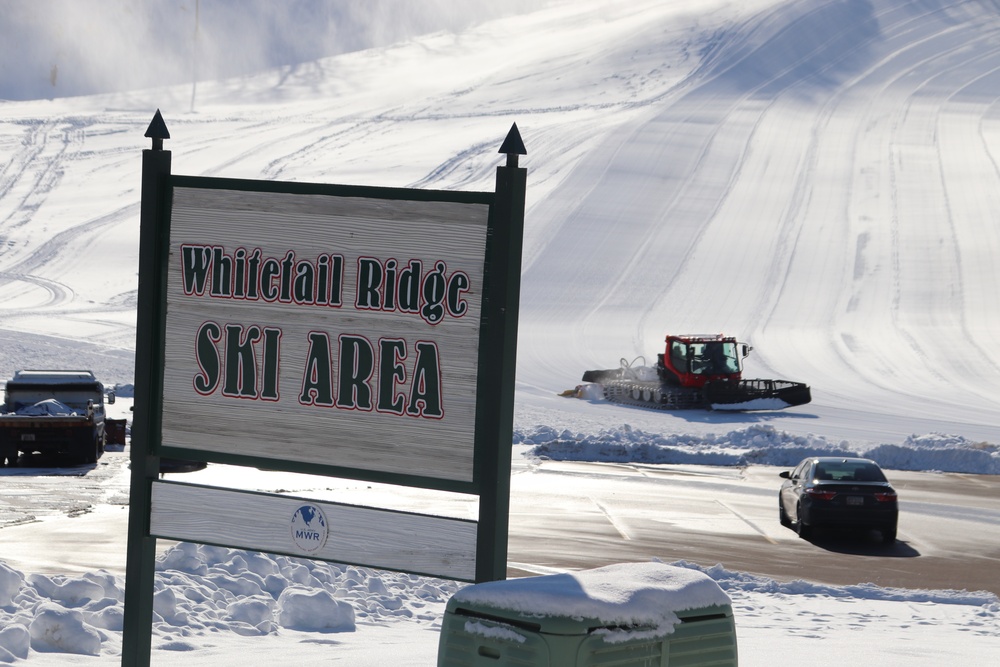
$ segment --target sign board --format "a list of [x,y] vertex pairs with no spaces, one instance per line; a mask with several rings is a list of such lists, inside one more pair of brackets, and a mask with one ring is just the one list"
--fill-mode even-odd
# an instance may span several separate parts
[[[495,192],[460,192],[227,179],[171,175],[169,151],[161,150],[168,133],[158,111],[147,133],[154,148],[143,152],[135,412],[132,431],[129,535],[122,665],[149,664],[156,539],[190,541],[473,581],[505,578],[515,351],[526,170],[517,167],[517,155],[525,152],[515,125],[501,147],[508,164],[498,168]],[[478,522],[158,479],[162,458],[350,478],[477,495]]]
[[162,447],[210,452],[225,459],[263,459],[363,471],[471,484],[473,480],[479,356],[487,234],[492,194],[439,193],[436,201],[404,199],[401,191],[367,192],[380,197],[352,196],[350,188],[295,187],[295,191],[260,190],[262,183],[173,177],[169,227],[162,430]]
[[227,546],[344,563],[366,562],[371,567],[427,574],[446,572],[456,579],[470,581],[475,578],[476,521],[465,520],[293,498],[171,482],[158,482],[153,485],[152,522],[159,537],[212,544],[222,535],[227,535]]

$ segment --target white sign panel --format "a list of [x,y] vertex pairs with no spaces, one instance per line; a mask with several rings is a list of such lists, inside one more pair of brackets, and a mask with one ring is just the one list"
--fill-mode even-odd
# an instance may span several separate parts
[[295,498],[170,482],[153,482],[149,532],[156,537],[280,553],[336,562],[362,564],[373,567],[407,571],[467,581],[474,580],[478,524],[468,520],[406,513],[373,508],[302,500]]
[[201,188],[177,187],[173,190],[168,257],[162,425],[163,446],[470,482],[472,478],[483,272],[489,205],[482,203],[402,200]]

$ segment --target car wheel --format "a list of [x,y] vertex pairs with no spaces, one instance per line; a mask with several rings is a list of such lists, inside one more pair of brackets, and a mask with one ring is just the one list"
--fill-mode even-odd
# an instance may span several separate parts
[[785,510],[779,496],[779,521],[782,526],[787,527],[791,527],[792,523]]
[[892,524],[882,528],[881,531],[883,544],[891,544],[895,543],[897,534],[897,524]]
[[800,538],[804,539],[808,539],[812,533],[812,527],[804,523],[802,516],[801,506],[797,510],[797,520],[795,524],[796,531]]

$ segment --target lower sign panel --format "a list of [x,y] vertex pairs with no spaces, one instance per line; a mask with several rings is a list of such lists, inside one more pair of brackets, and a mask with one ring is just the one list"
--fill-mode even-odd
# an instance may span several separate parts
[[301,499],[291,497],[172,482],[158,481],[152,483],[150,535],[159,538],[210,544],[393,570],[405,571],[463,581],[474,581],[477,532],[477,523],[472,521]]

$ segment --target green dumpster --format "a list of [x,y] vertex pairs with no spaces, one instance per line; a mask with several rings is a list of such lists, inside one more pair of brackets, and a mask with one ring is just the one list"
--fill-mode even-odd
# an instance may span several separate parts
[[738,664],[735,626],[730,599],[712,579],[698,571],[654,562],[614,565],[585,571],[484,583],[468,587],[455,594],[447,605],[439,642],[438,667],[596,667],[600,666],[629,667],[734,667]]

